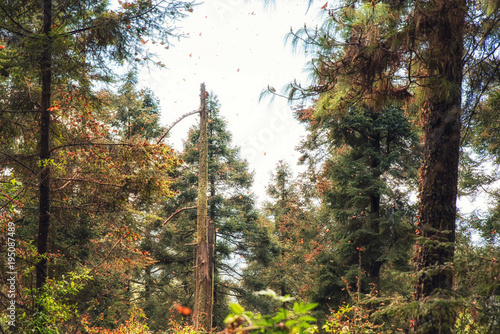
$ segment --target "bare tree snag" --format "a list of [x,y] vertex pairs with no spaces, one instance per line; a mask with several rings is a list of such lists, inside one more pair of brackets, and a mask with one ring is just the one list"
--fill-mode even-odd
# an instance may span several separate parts
[[213,228],[209,228],[210,221],[207,216],[208,165],[208,135],[207,131],[208,117],[208,112],[206,102],[206,94],[205,85],[201,83],[200,101],[200,126],[199,149],[199,174],[197,216],[197,246],[196,257],[195,302],[193,318],[195,329],[202,329],[206,331],[212,331],[213,292],[213,248],[209,242],[214,239],[208,234],[213,233]]

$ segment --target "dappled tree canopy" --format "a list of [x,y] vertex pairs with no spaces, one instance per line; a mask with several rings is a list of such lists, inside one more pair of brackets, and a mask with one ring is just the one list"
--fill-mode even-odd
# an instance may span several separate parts
[[[141,82],[142,69],[168,70],[152,52],[156,47],[169,48],[173,38],[181,37],[174,26],[190,13],[203,7],[190,1],[164,0],[107,1],[0,1],[0,333],[230,333],[436,333],[479,334],[500,332],[499,256],[500,200],[498,165],[500,158],[500,2],[496,0],[355,0],[308,4],[321,13],[321,25],[291,30],[287,39],[297,51],[308,55],[309,82],[292,81],[281,94],[269,87],[268,94],[289,98],[296,122],[305,128],[306,136],[295,143],[300,158],[290,161],[276,159],[263,195],[255,192],[252,161],[246,161],[226,116],[242,112],[224,106],[223,101],[202,84],[200,108],[185,114],[168,127],[162,123],[161,98]],[[183,146],[179,152],[170,145],[170,129],[188,116],[201,122],[182,134]],[[456,202],[463,196],[487,198],[486,203],[472,212],[462,212]],[[237,9],[240,5],[222,1],[219,7]],[[237,95],[248,94],[243,87],[236,87]]]

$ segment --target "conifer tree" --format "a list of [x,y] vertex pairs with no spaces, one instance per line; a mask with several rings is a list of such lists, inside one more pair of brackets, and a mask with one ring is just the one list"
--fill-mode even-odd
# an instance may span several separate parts
[[[414,209],[408,202],[407,188],[415,185],[417,166],[418,166],[417,137],[400,108],[392,107],[377,113],[366,108],[353,108],[345,113],[340,113],[327,124],[312,123],[310,118],[312,110],[308,109],[298,112],[299,119],[308,124],[311,133],[302,145],[303,160],[308,160],[311,167],[318,163],[314,158],[319,152],[325,157],[316,173],[317,186],[323,207],[322,213],[325,217],[332,244],[330,249],[322,255],[327,264],[320,275],[331,279],[321,279],[316,291],[320,304],[341,305],[341,301],[347,302],[350,298],[348,292],[366,294],[375,287],[383,293],[392,293],[384,290],[390,275],[383,275],[383,268],[391,269],[408,270],[412,240]],[[321,136],[321,144],[317,140]]]
[[500,97],[498,83],[490,90],[488,98],[483,100],[478,106],[472,122],[465,128],[461,156],[461,166],[459,184],[460,196],[473,198],[480,203],[486,203],[481,198],[487,197],[490,204],[487,208],[482,205],[469,214],[461,214],[458,221],[457,238],[457,249],[455,259],[455,284],[458,291],[465,301],[462,311],[456,326],[461,329],[467,326],[475,326],[480,331],[491,333],[500,330],[500,313],[496,305],[499,295],[500,283],[497,278],[496,274],[500,269],[500,240],[497,235],[500,230],[500,196],[497,183],[499,179],[498,168],[499,154],[498,147],[498,136],[499,126],[498,112],[500,105]]
[[[314,119],[324,123],[330,113],[358,104],[377,109],[391,104],[395,100],[406,100],[414,109],[422,111],[423,157],[420,174],[419,199],[418,244],[414,258],[417,280],[413,294],[421,307],[411,326],[424,333],[451,333],[454,317],[453,304],[447,302],[453,294],[453,282],[452,263],[454,254],[457,186],[459,153],[462,116],[473,116],[474,108],[487,92],[492,80],[499,71],[498,66],[490,66],[498,61],[498,45],[495,41],[500,25],[497,1],[478,2],[462,0],[435,0],[430,1],[344,1],[336,9],[325,8],[328,17],[323,28],[313,32],[306,28],[296,41],[303,40],[314,49],[313,71],[317,77],[316,84],[306,88],[294,83],[291,87],[291,97],[300,92],[308,96],[320,94],[320,98]],[[467,97],[467,103],[462,105],[462,97]]]
[[257,296],[252,296],[252,292],[270,289],[283,296],[290,295],[305,301],[311,301],[316,279],[322,265],[319,259],[324,251],[328,249],[328,241],[324,237],[325,229],[316,210],[320,209],[314,203],[314,185],[304,180],[297,180],[293,177],[291,167],[286,163],[280,160],[271,176],[271,180],[267,190],[270,200],[264,204],[264,211],[262,215],[260,224],[267,229],[270,236],[270,243],[262,243],[260,251],[262,255],[248,262],[243,275],[243,285],[247,292],[243,302],[247,307],[254,308],[263,313],[272,312],[276,306],[273,302]]
[[[91,281],[77,281],[83,292],[73,297],[63,295],[57,296],[56,303],[64,299],[68,309],[81,304],[80,314],[72,313],[72,318],[64,321],[65,327],[58,322],[43,325],[50,329],[55,326],[62,331],[72,327],[81,328],[80,319],[88,319],[94,325],[112,329],[120,324],[110,320],[119,314],[126,315],[134,306],[127,304],[133,292],[129,285],[135,267],[141,268],[149,262],[147,255],[138,251],[136,243],[155,214],[160,202],[172,194],[169,186],[170,172],[178,162],[166,145],[151,145],[146,139],[135,136],[132,141],[117,137],[115,133],[126,129],[112,127],[110,116],[118,109],[109,93],[101,91],[103,98],[91,104],[77,88],[70,94],[57,92],[61,110],[51,128],[58,137],[51,162],[53,167],[51,185],[53,189],[51,217],[54,230],[49,235],[49,279],[53,285],[64,284],[63,276],[80,275],[90,272]],[[8,174],[2,175],[2,182],[16,180],[13,189],[17,189],[13,200],[19,207],[10,221],[19,220],[16,237],[19,243],[19,272],[32,272],[31,266],[37,261],[31,242],[36,224],[34,210],[37,198],[34,192],[36,161],[25,155],[30,149],[36,152],[36,147],[30,139],[33,133],[21,130],[14,139],[23,145],[4,142],[1,149],[7,156],[2,157],[2,166],[9,166],[13,158],[20,162],[13,165]],[[18,303],[24,307],[27,314],[26,321],[33,323],[19,324],[19,328],[29,328],[36,325],[34,319],[49,321],[53,315],[53,308],[38,314],[45,316],[32,316],[32,294],[26,294],[33,281],[31,275],[21,275],[18,282],[19,290]],[[45,291],[35,298],[50,298],[45,294],[60,291],[54,287],[50,292]],[[11,191],[2,184],[1,191]],[[26,118],[17,124],[28,124]]]
[[133,70],[124,76],[124,82],[119,90],[119,95],[113,103],[118,107],[112,121],[113,125],[125,132],[120,135],[123,137],[129,139],[134,136],[137,136],[149,140],[159,137],[164,130],[159,123],[160,110],[159,103],[150,90],[144,89],[137,91],[136,88],[138,82],[136,70]]

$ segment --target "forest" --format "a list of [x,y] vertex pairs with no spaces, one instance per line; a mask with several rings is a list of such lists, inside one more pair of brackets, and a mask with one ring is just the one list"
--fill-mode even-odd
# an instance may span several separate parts
[[[149,88],[140,88],[139,73],[144,66],[168,73],[168,60],[158,59],[150,47],[174,48],[183,42],[174,26],[204,7],[194,0],[0,0],[0,333],[156,333],[203,334],[298,333],[365,334],[373,333],[478,334],[500,333],[500,169],[500,0],[337,0],[319,4],[311,0],[297,0],[322,13],[322,25],[291,29],[285,39],[295,51],[312,57],[304,66],[311,80],[308,84],[291,78],[282,91],[263,85],[261,100],[287,99],[294,118],[308,133],[297,145],[296,161],[279,161],[270,173],[264,199],[252,191],[255,175],[236,144],[217,93],[200,81],[199,108],[183,115],[172,124],[162,124],[159,97]],[[170,130],[186,118],[197,120],[183,136],[182,150],[172,148]],[[474,210],[464,213],[456,203],[463,197],[477,198]],[[303,166],[298,174],[293,164]]]

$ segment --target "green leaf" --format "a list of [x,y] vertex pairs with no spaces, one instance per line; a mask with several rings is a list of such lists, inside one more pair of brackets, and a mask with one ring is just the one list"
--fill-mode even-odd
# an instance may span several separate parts
[[229,306],[230,309],[232,313],[237,314],[241,314],[245,311],[243,307],[240,305],[235,303],[231,303]]
[[293,308],[294,312],[298,314],[303,314],[310,310],[311,310],[317,307],[318,303],[302,303],[304,302],[299,303],[295,302]]
[[297,320],[304,322],[315,322],[317,319],[311,316],[306,315],[301,317]]
[[285,303],[283,302],[287,302],[295,300],[295,297],[291,297],[290,295],[287,295],[283,296],[278,296],[273,299],[275,299],[279,301]]
[[277,323],[282,321],[286,319],[287,319],[287,310],[283,309],[280,309],[277,313],[272,319]]

